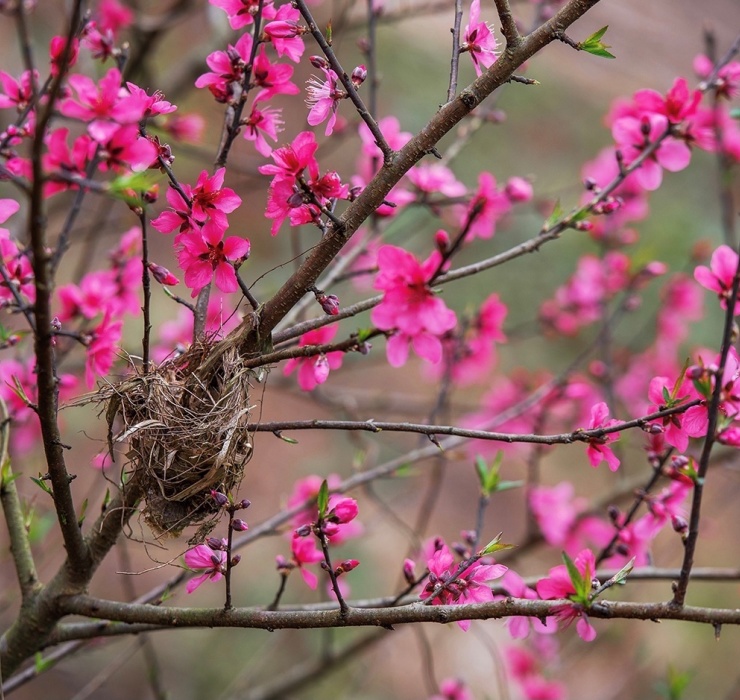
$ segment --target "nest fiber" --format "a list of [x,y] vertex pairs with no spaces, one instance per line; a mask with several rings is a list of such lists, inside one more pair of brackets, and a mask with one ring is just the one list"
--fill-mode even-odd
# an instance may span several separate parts
[[133,477],[144,496],[143,517],[156,534],[178,535],[187,526],[202,525],[194,540],[204,537],[217,510],[210,493],[213,488],[226,493],[236,490],[242,478],[245,464],[251,455],[252,445],[247,429],[251,406],[249,402],[251,371],[247,369],[235,348],[229,348],[217,358],[207,356],[213,346],[197,345],[177,359],[167,362],[149,374],[128,379],[118,386],[110,400],[107,413],[109,427],[118,416],[123,424],[115,442],[128,441],[128,456]]

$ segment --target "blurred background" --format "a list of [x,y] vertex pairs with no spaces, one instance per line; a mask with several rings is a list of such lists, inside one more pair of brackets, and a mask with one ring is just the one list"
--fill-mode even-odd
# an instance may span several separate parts
[[[464,634],[454,626],[406,627],[378,634],[367,630],[289,631],[210,630],[158,632],[149,637],[93,642],[12,695],[20,699],[155,697],[148,677],[153,671],[171,698],[183,700],[273,697],[413,700],[431,695],[440,679],[457,676],[469,683],[475,698],[520,698],[519,689],[507,680],[501,657],[511,641],[501,622],[487,621]],[[501,183],[515,174],[533,181],[535,205],[519,208],[493,238],[463,252],[460,263],[490,256],[536,234],[557,199],[568,209],[582,197],[581,166],[612,141],[603,119],[613,100],[647,87],[664,93],[679,75],[693,82],[692,63],[711,31],[721,56],[740,32],[738,0],[603,1],[567,32],[577,41],[608,24],[606,40],[616,61],[577,53],[563,44],[551,45],[525,68],[538,86],[506,85],[494,98],[497,121],[477,130],[451,164],[459,180],[474,189],[480,169],[492,171]],[[724,628],[718,641],[713,629],[680,623],[597,623],[598,641],[585,645],[571,630],[562,634],[557,676],[574,700],[669,697],[660,690],[671,674],[688,674],[687,698],[740,698],[739,630]],[[403,559],[421,539],[439,534],[451,542],[471,527],[478,486],[469,456],[462,450],[450,453],[444,467],[436,459],[417,463],[400,475],[356,493],[366,537],[343,545],[340,556],[360,559],[362,565],[348,577],[352,599],[397,593]],[[161,89],[182,113],[199,113],[207,119],[202,142],[172,144],[178,178],[193,183],[201,170],[211,170],[220,135],[224,107],[191,84],[205,69],[205,56],[235,40],[223,12],[200,1],[182,2],[130,2],[142,27],[155,26],[175,4],[184,10],[173,17],[171,31],[157,35],[131,79],[146,90]],[[497,373],[505,376],[541,368],[557,374],[576,356],[589,336],[551,342],[536,331],[538,308],[573,271],[578,256],[598,248],[585,234],[572,231],[540,252],[445,289],[445,302],[458,310],[476,304],[495,291],[507,303],[509,344],[501,347]],[[349,355],[321,391],[303,395],[278,367],[271,372],[267,390],[255,399],[261,420],[351,417],[419,420],[427,416],[439,390],[413,362],[402,371],[388,368],[381,340],[369,357]],[[446,98],[452,3],[387,2],[378,29],[379,117],[396,115],[405,131],[417,132]],[[428,443],[409,437],[302,432],[296,446],[260,433],[239,495],[253,502],[245,517],[254,526],[283,508],[296,480],[310,474],[347,476]],[[651,197],[651,217],[638,225],[637,258],[663,260],[674,270],[691,270],[697,242],[721,243],[716,162],[712,155],[696,150],[690,169],[666,176],[664,186]],[[250,237],[253,253],[246,273],[257,299],[268,299],[293,269],[293,257],[316,241],[313,229],[271,237],[263,213],[267,180],[255,171],[264,160],[240,139],[231,153],[226,184],[237,191],[245,203],[231,218],[230,233]],[[155,541],[142,521],[133,520],[131,536],[114,551],[95,580],[90,593],[118,600],[132,599],[172,577],[186,540]],[[730,455],[713,466],[697,566],[738,566],[738,462]],[[60,281],[75,279],[84,264],[93,269],[135,221],[125,206],[88,195]],[[631,479],[647,472],[638,444],[626,447],[625,467],[618,476],[588,467],[582,446],[558,449],[545,459],[542,480],[550,485],[573,478],[580,496],[598,500],[609,491],[630,491]],[[96,514],[109,483],[90,463],[105,444],[105,423],[91,406],[64,410],[70,469],[76,474],[75,495],[88,493],[90,513]],[[63,559],[49,499],[27,478],[45,472],[41,455],[32,451],[14,458],[20,489],[34,511],[32,528],[42,580],[48,580]],[[286,538],[277,536],[260,539],[244,551],[235,575],[235,606],[268,605],[279,585],[273,557],[290,554]],[[333,21],[335,51],[348,70],[362,61],[364,3],[334,2],[314,8],[319,22]],[[495,495],[486,516],[484,542],[504,530],[504,541],[518,544],[527,536],[522,495],[518,490]],[[346,127],[325,143],[318,128],[320,165],[350,179],[358,155],[357,118],[342,104]],[[387,240],[427,253],[438,222],[419,209],[392,223]],[[362,651],[307,677],[301,688],[270,695],[265,689],[332,650],[357,642]],[[38,57],[43,56],[51,36],[63,32],[62,16],[69,3],[40,2],[30,17]],[[689,604],[737,607],[738,582],[692,586]],[[557,553],[535,545],[510,560],[522,576],[542,575],[559,562]],[[640,349],[639,328],[649,331],[660,299],[648,289],[642,305],[618,332]],[[2,70],[16,76],[21,69],[15,25],[1,17]],[[721,312],[708,303],[705,318],[696,325],[690,346],[718,346]],[[2,548],[2,620],[6,626],[19,603],[6,545]],[[671,596],[669,581],[631,585],[614,598],[664,600]],[[220,606],[221,587],[205,586],[188,598],[180,587],[170,600],[174,605]],[[656,564],[680,566],[681,543],[674,533],[664,533],[654,550]],[[301,101],[284,99],[285,143],[307,126]],[[476,409],[489,384],[455,393],[449,420]],[[153,260],[176,270],[170,238],[152,231]],[[294,574],[289,580],[285,603],[319,601]],[[177,316],[178,306],[159,292],[154,307],[154,327]],[[72,198],[62,194],[50,202],[50,231],[58,229]],[[126,326],[126,348],[139,353],[140,318]],[[522,478],[526,465],[522,458],[504,461],[504,479]],[[424,506],[434,505],[430,523],[422,533],[412,533]],[[368,295],[347,285],[339,293],[343,306]],[[462,56],[460,87],[475,78],[470,62]],[[482,17],[496,25],[493,1],[482,0]],[[532,3],[514,4],[525,25],[533,15]],[[313,71],[300,64],[293,80],[301,86]],[[82,57],[78,69],[94,75],[102,70]],[[370,323],[367,317],[342,325],[348,333]],[[82,355],[65,359],[67,372],[81,367]],[[10,222],[22,236],[23,212]],[[164,207],[164,177],[154,215]],[[9,185],[0,183],[0,196],[15,196]],[[440,145],[443,153],[458,137],[453,133]],[[307,54],[319,53],[307,38]]]

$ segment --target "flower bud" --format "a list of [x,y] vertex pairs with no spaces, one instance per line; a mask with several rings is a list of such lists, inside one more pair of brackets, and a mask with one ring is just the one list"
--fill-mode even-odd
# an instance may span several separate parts
[[533,197],[533,189],[531,184],[523,178],[514,176],[509,179],[505,187],[505,193],[511,202],[525,202],[530,201]]
[[243,500],[239,502],[238,507],[240,509],[246,509],[250,507],[251,505],[251,501],[247,499],[243,499]]
[[211,537],[207,537],[206,542],[207,546],[214,550],[218,551],[223,549],[224,545],[223,541],[219,538]]
[[316,299],[326,314],[331,316],[339,314],[339,300],[337,296],[332,294],[326,296],[324,293],[316,295]]
[[319,69],[324,70],[328,70],[330,67],[330,65],[326,59],[320,56],[315,55],[308,58],[312,66]]
[[416,579],[415,570],[415,562],[408,558],[404,560],[403,567],[403,574],[406,581],[409,585],[415,583]]
[[52,330],[56,332],[60,331],[62,328],[62,324],[58,317],[56,316],[51,320],[50,325]]
[[166,268],[151,262],[148,264],[148,268],[157,282],[163,285],[172,286],[179,284],[179,279]]
[[221,507],[228,505],[229,501],[228,497],[224,494],[220,492],[215,490],[211,490],[210,494],[213,499],[218,506]]
[[448,233],[445,230],[441,229],[436,232],[434,237],[436,246],[440,253],[444,255],[448,252],[450,245],[450,238]]
[[355,88],[357,88],[366,80],[367,76],[367,70],[364,64],[359,66],[355,67],[351,75],[351,80]]
[[241,560],[241,555],[237,554],[232,557],[231,562],[230,562],[232,567],[233,567],[239,564]]
[[239,518],[236,518],[232,520],[231,526],[233,530],[238,531],[246,531],[248,528],[248,524],[243,520]]
[[359,560],[349,559],[340,563],[335,569],[335,575],[338,576],[344,573],[347,573],[351,571],[359,565]]
[[311,534],[311,526],[307,524],[297,528],[294,532],[295,536],[300,537],[305,537]]
[[351,521],[357,517],[358,509],[357,502],[351,498],[345,497],[339,499],[333,506],[328,517],[332,519],[334,522],[343,524]]

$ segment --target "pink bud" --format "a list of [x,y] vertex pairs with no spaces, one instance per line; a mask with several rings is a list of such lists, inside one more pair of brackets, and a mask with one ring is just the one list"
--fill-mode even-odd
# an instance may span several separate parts
[[233,530],[238,531],[245,531],[248,529],[248,525],[243,519],[237,518],[232,521],[231,526]]
[[316,359],[313,368],[313,372],[314,378],[317,384],[322,384],[327,380],[330,370],[329,363],[326,355],[322,354]]
[[355,67],[351,75],[351,80],[353,84],[356,88],[360,86],[367,78],[367,70],[364,64],[359,66]]
[[359,560],[350,559],[342,562],[336,567],[335,571],[335,575],[339,576],[344,573],[351,571],[359,565]]
[[172,286],[179,284],[179,279],[166,268],[157,264],[150,262],[148,268],[157,282],[163,285]]
[[224,494],[215,490],[210,491],[211,496],[218,506],[222,507],[228,505],[229,501],[228,497]]
[[440,253],[444,255],[448,252],[450,244],[450,238],[448,233],[445,230],[441,229],[435,233],[435,244]]
[[324,312],[328,315],[337,315],[339,312],[339,300],[337,296],[332,294],[332,295],[319,294],[315,298],[321,306]]
[[317,68],[323,70],[329,69],[330,65],[326,59],[320,56],[313,56],[309,57],[310,64]]
[[271,38],[292,38],[304,33],[304,28],[294,21],[280,21],[276,20],[268,23],[264,28],[264,31],[267,36]]
[[403,567],[403,574],[405,579],[408,584],[412,584],[416,581],[415,568],[415,562],[408,558],[404,560]]
[[348,523],[358,516],[358,509],[357,502],[351,498],[346,497],[344,498],[340,498],[333,506],[329,515],[336,523]]
[[509,179],[505,187],[505,192],[508,198],[513,202],[525,202],[530,201],[533,197],[533,189],[530,183],[523,178],[514,176]]

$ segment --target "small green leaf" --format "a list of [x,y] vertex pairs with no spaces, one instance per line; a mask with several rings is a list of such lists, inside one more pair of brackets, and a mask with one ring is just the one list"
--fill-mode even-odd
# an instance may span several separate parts
[[542,228],[542,231],[546,231],[554,228],[556,224],[558,224],[564,215],[564,211],[561,206],[560,201],[561,200],[557,200],[554,206],[553,212],[551,214],[545,222]]
[[475,466],[476,472],[478,476],[479,482],[482,490],[485,491],[485,485],[487,481],[488,477],[488,467],[485,461],[482,456],[478,455],[475,460]]
[[662,395],[664,404],[668,405],[669,404],[671,403],[671,396],[670,392],[666,386],[665,385],[662,389]]
[[575,591],[573,598],[578,602],[587,602],[591,586],[591,582],[585,580],[577,568],[573,560],[569,557],[567,553],[562,552],[562,557],[565,563],[568,574]]
[[615,58],[615,56],[608,51],[609,46],[600,41],[608,29],[608,25],[600,29],[578,45],[578,49],[594,55],[606,58]]
[[33,482],[49,495],[52,495],[52,491],[50,487],[46,483],[43,477],[40,473],[38,478],[34,477],[30,477]]
[[359,329],[356,333],[358,343],[365,342],[373,333],[376,329],[372,328],[365,328]]
[[78,518],[78,526],[82,526],[84,522],[86,516],[86,512],[89,504],[88,498],[85,498],[81,506],[80,512]]
[[141,200],[140,193],[150,190],[154,185],[158,176],[146,170],[145,172],[135,173],[119,176],[109,183],[108,191],[112,197],[119,199],[130,205],[141,205]]
[[501,532],[480,551],[481,556],[484,556],[492,554],[498,551],[512,549],[516,547],[514,544],[502,543],[501,540],[503,533]]
[[53,659],[46,658],[42,656],[41,652],[36,652],[34,659],[34,667],[37,674],[40,674],[53,667],[54,663]]
[[522,488],[525,484],[525,480],[517,480],[515,481],[500,481],[497,486],[496,492],[500,492],[517,488]]
[[278,438],[287,443],[295,445],[296,444],[300,444],[298,440],[294,438],[288,437],[282,434],[282,432],[276,432],[275,434]]
[[327,480],[324,480],[321,485],[320,489],[317,496],[317,505],[319,513],[319,519],[323,519],[327,512],[329,496],[329,492]]
[[14,482],[19,476],[19,474],[14,474],[12,470],[11,465],[10,458],[6,458],[0,470],[0,488],[4,488],[5,486],[10,484]]

